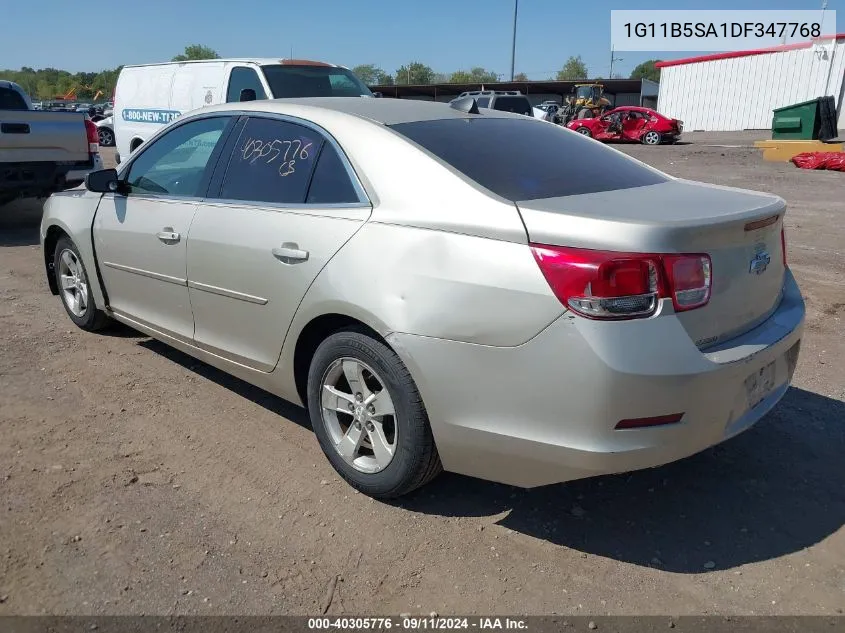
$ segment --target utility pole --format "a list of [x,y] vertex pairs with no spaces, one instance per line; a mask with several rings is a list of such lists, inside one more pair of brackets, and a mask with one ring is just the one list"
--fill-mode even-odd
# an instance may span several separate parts
[[514,0],[515,4],[514,5],[513,31],[512,44],[511,67],[510,78],[511,82],[515,81],[514,80],[515,70],[515,54],[516,40],[517,26],[518,4],[518,0]]
[[821,32],[823,36],[823,30],[825,15],[828,3],[828,0],[823,0],[822,2],[821,13]]
[[611,55],[609,75],[608,79],[613,79],[613,67],[615,62],[619,61],[623,61],[623,58],[615,57],[614,49],[612,45],[611,51]]

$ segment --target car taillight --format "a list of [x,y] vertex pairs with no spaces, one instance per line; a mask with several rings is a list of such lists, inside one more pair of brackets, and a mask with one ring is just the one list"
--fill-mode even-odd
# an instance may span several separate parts
[[782,225],[781,234],[782,256],[783,266],[786,267],[787,265],[787,248],[785,236],[785,227]]
[[709,255],[661,255],[674,306],[676,312],[697,308],[706,304],[709,300],[711,292],[711,261]]
[[99,138],[97,126],[88,118],[86,117],[84,121],[89,149],[89,154],[94,154],[99,152]]
[[615,252],[532,244],[532,252],[543,274],[556,296],[566,307],[583,316],[595,319],[626,319],[651,316],[656,309],[659,298],[671,298],[676,312],[689,310],[704,306],[709,302],[711,291],[711,260],[707,254],[652,254]]

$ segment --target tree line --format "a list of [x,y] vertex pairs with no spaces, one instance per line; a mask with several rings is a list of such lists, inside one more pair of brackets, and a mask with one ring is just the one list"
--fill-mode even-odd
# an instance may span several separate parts
[[[494,72],[481,67],[475,67],[468,70],[460,70],[447,74],[439,73],[424,63],[417,61],[400,66],[392,75],[375,64],[367,64],[356,66],[351,70],[368,85],[419,85],[437,83],[489,83],[509,80],[509,77]],[[554,76],[548,77],[549,80],[579,80],[591,78],[587,67],[580,56],[571,56]],[[630,76],[631,80],[644,78],[659,81],[660,70],[654,66],[659,60],[654,59],[644,62],[635,67]],[[524,72],[514,74],[514,81],[529,81],[528,77]],[[622,78],[617,73],[613,78]],[[597,79],[602,77],[591,77]]]
[[[24,67],[19,70],[0,70],[0,79],[6,79],[17,83],[35,99],[47,100],[59,98],[72,93],[78,100],[109,100],[112,96],[121,66],[113,69],[96,72],[83,72],[73,73],[53,68],[37,69]],[[416,85],[438,83],[455,83],[478,84],[508,81],[508,77],[480,67],[446,73],[438,72],[418,60],[400,66],[392,75],[375,64],[362,64],[351,69],[367,85]],[[580,56],[571,56],[550,80],[577,80],[588,79],[588,69]],[[220,57],[216,51],[204,45],[196,44],[187,46],[183,52],[173,57],[171,61],[183,61],[203,59],[215,59]],[[630,78],[635,79],[645,78],[659,81],[660,71],[654,64],[660,60],[649,60],[640,64],[632,71]],[[528,81],[528,76],[521,72],[514,75],[514,81]]]

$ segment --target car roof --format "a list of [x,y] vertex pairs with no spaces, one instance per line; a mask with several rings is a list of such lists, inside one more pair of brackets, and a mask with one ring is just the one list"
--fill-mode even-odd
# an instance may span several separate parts
[[129,64],[124,66],[124,68],[132,68],[152,66],[194,64],[217,63],[236,63],[266,65],[319,66],[345,68],[341,66],[320,61],[301,59],[261,58],[213,58],[211,59],[178,61],[158,62],[142,64]]
[[641,112],[652,112],[657,113],[657,111],[650,108],[639,106],[633,106],[626,105],[620,106],[612,109],[617,110],[629,110]]
[[203,108],[203,112],[234,110],[262,112],[293,115],[291,110],[304,108],[342,113],[386,125],[432,120],[474,118],[480,116],[488,118],[511,118],[526,119],[525,115],[485,109],[483,114],[470,114],[454,108],[445,103],[407,99],[362,97],[315,97],[311,98],[291,98],[230,103]]

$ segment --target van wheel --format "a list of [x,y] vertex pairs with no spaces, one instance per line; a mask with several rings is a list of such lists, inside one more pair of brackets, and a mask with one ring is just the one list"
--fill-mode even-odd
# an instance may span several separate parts
[[322,449],[334,468],[350,485],[368,495],[379,498],[399,497],[423,485],[435,477],[442,469],[425,408],[418,390],[407,369],[395,352],[382,342],[363,332],[343,331],[331,335],[321,343],[314,355],[309,371],[307,391],[308,407],[313,429]]

